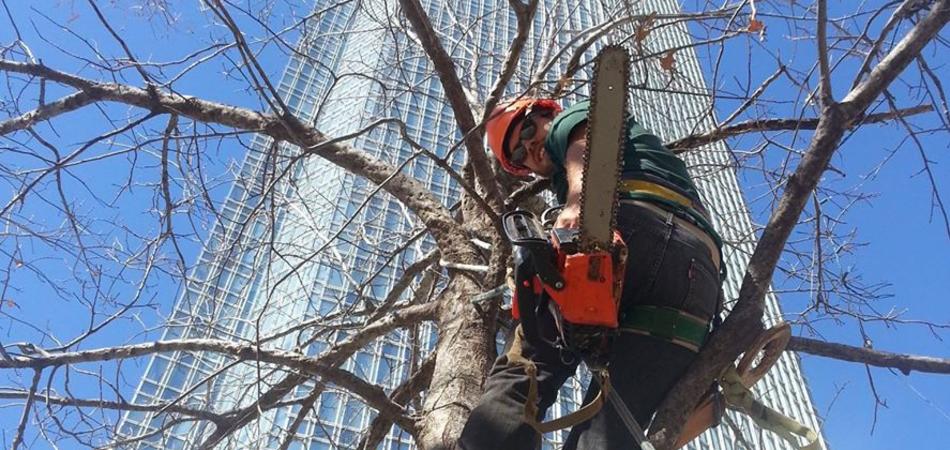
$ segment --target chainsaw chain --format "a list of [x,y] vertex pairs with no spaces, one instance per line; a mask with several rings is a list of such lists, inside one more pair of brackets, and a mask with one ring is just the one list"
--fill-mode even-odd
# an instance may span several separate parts
[[605,369],[610,359],[610,352],[614,340],[619,333],[617,330],[612,330],[599,326],[573,324],[565,322],[564,327],[564,338],[570,351],[579,356],[588,366],[592,370]]

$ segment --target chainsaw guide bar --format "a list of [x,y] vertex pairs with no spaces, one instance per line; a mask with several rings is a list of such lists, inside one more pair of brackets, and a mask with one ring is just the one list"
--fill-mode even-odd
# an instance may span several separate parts
[[616,214],[625,140],[625,124],[627,117],[627,83],[629,76],[630,57],[626,50],[618,45],[611,45],[603,48],[599,53],[594,66],[591,96],[586,138],[587,150],[584,157],[583,179],[580,203],[580,251],[607,250],[613,241],[613,231],[616,227]]

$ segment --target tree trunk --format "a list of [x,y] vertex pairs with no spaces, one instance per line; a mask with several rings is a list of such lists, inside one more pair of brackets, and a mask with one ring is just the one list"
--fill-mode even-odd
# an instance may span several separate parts
[[479,286],[466,274],[454,274],[441,301],[442,305],[439,317],[439,339],[436,345],[436,364],[424,405],[424,416],[417,443],[424,450],[445,450],[453,448],[455,440],[459,436],[470,411],[474,408],[481,395],[483,382],[493,361],[495,341],[493,324],[497,314],[497,307],[481,312],[472,305],[469,299],[480,291]]

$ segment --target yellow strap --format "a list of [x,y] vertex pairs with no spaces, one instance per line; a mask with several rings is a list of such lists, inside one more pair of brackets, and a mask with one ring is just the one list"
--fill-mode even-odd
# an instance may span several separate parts
[[750,416],[757,425],[775,433],[795,447],[799,447],[799,441],[795,436],[799,436],[807,440],[807,444],[800,450],[820,450],[819,435],[812,429],[758,401],[748,387],[745,386],[734,365],[730,365],[725,372],[720,380],[723,396],[726,403]]
[[686,197],[670,189],[658,184],[647,181],[639,180],[622,180],[622,186],[626,191],[634,193],[643,192],[651,194],[679,204],[688,208],[693,208],[694,206],[692,201]]

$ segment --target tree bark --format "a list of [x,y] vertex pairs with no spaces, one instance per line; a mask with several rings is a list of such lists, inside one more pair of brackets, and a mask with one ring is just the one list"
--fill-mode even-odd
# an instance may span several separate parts
[[470,412],[474,407],[481,395],[483,382],[493,361],[495,338],[493,323],[498,308],[490,308],[482,313],[470,303],[469,299],[479,292],[477,284],[466,275],[455,273],[441,302],[442,307],[439,318],[439,337],[435,350],[437,354],[431,381],[423,407],[424,418],[416,443],[424,450],[451,450]]

